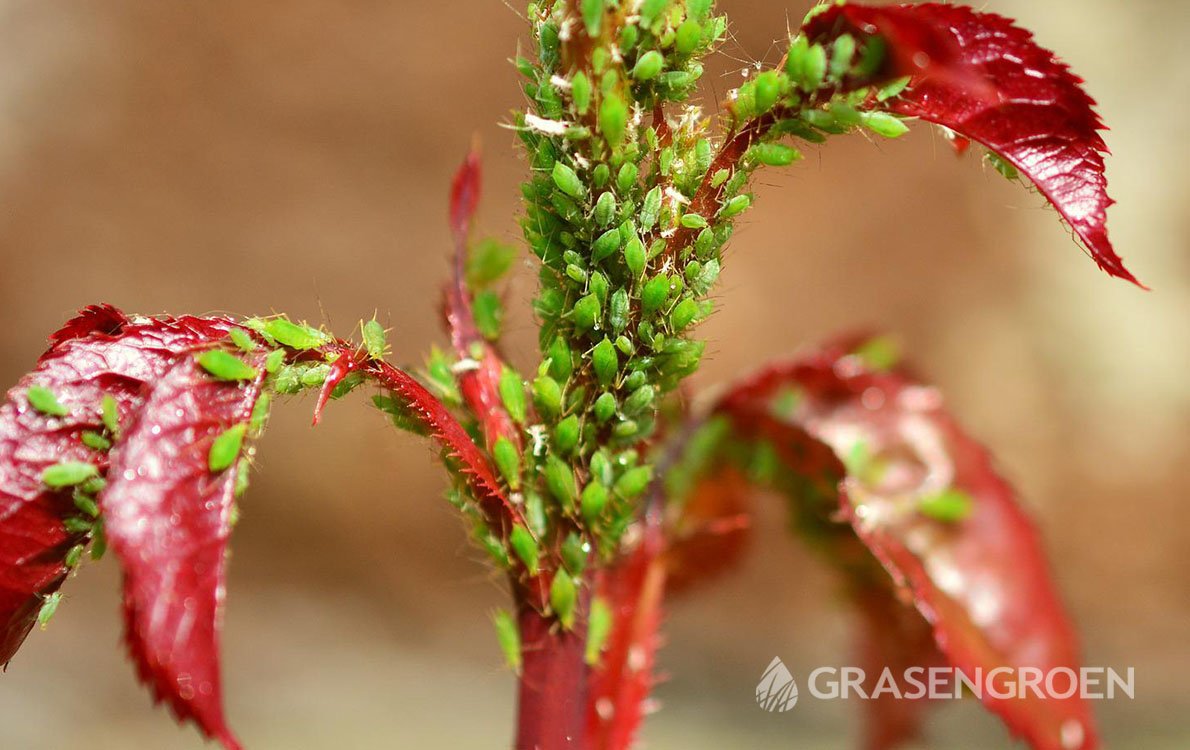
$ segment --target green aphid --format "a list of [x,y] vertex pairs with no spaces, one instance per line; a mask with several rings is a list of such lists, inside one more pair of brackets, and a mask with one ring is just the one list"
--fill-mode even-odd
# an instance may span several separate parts
[[234,327],[228,331],[228,336],[233,344],[239,349],[246,353],[254,352],[257,348],[257,344],[250,334],[242,328]]
[[880,88],[877,92],[876,97],[878,101],[886,101],[899,95],[907,88],[912,79],[912,76],[903,76]]
[[751,205],[751,196],[747,194],[741,194],[733,197],[724,203],[718,214],[719,219],[728,219],[734,217],[748,209]]
[[581,576],[586,565],[589,546],[578,533],[572,532],[563,540],[559,550],[563,563],[568,571],[576,576]]
[[551,494],[567,512],[573,510],[577,493],[577,486],[573,470],[570,465],[556,456],[551,455],[547,458],[544,473],[546,485]]
[[907,133],[909,128],[900,117],[884,112],[876,111],[862,113],[860,119],[863,126],[875,134],[885,138],[897,138]]
[[591,247],[592,259],[596,262],[600,262],[620,249],[621,235],[617,227],[605,231],[595,240]]
[[284,362],[287,352],[283,349],[275,349],[267,355],[264,366],[267,373],[274,374],[279,370]]
[[92,530],[92,539],[90,549],[90,556],[93,561],[98,561],[103,557],[107,549],[107,539],[104,525],[102,519],[97,519]]
[[686,55],[691,54],[700,46],[703,30],[699,22],[693,19],[687,19],[677,28],[675,39],[675,49],[679,54]]
[[584,659],[587,664],[593,666],[598,664],[603,649],[611,632],[613,623],[613,615],[611,609],[605,600],[601,598],[592,599],[588,621],[588,629]]
[[571,82],[571,96],[576,112],[580,115],[585,115],[590,105],[592,89],[590,81],[586,74],[581,71],[575,74]]
[[267,321],[256,317],[243,320],[241,324],[253,331],[266,341],[269,346],[275,346],[276,340],[268,333],[267,326]]
[[703,264],[696,280],[691,282],[691,287],[699,294],[707,294],[717,281],[721,272],[720,263],[714,259],[710,259]]
[[571,454],[577,445],[580,434],[580,422],[578,416],[573,414],[558,422],[553,431],[553,439],[555,448],[560,455],[567,455]]
[[442,399],[451,403],[459,403],[461,398],[455,376],[451,368],[451,364],[446,354],[437,347],[433,347],[427,361],[427,373],[430,384]]
[[607,185],[610,180],[610,167],[605,163],[601,162],[597,164],[592,172],[592,181],[595,186],[601,189]]
[[612,429],[612,433],[613,437],[624,440],[636,438],[640,431],[640,425],[636,420],[630,419],[623,419],[615,424]]
[[534,402],[538,410],[544,418],[551,420],[559,416],[562,404],[562,393],[561,388],[557,381],[547,375],[536,377],[533,384]]
[[605,47],[599,46],[594,49],[591,55],[591,67],[593,72],[598,75],[602,73],[607,67],[610,60],[610,53]]
[[612,330],[617,333],[623,331],[627,324],[630,307],[630,301],[628,297],[627,291],[621,288],[615,291],[611,296],[609,307],[608,323]]
[[597,481],[605,485],[610,485],[614,478],[614,473],[612,463],[605,450],[601,448],[597,450],[593,453],[589,462],[590,474],[593,480]]
[[776,103],[781,95],[782,81],[779,72],[769,70],[758,74],[753,81],[755,115],[761,115],[767,113]]
[[628,500],[634,499],[642,494],[648,486],[652,478],[652,468],[648,466],[637,466],[626,471],[615,481],[614,488],[616,494]]
[[493,613],[492,618],[496,633],[499,646],[508,667],[519,674],[522,667],[521,644],[519,629],[514,617],[503,609],[498,609]]
[[614,342],[617,349],[623,354],[628,357],[634,355],[636,350],[635,346],[628,337],[624,335],[619,335]]
[[530,487],[525,490],[525,519],[533,533],[539,538],[544,537],[548,530],[548,517],[542,495]]
[[919,500],[917,506],[918,511],[926,516],[943,522],[952,523],[961,521],[968,517],[974,509],[975,502],[971,495],[961,490],[954,488],[950,488],[941,492],[924,497]]
[[510,440],[504,436],[500,436],[494,443],[492,451],[494,460],[501,474],[511,490],[515,491],[519,490],[521,482],[520,478],[521,468],[520,453]]
[[69,549],[63,559],[65,567],[72,569],[77,567],[80,564],[82,556],[85,550],[85,546],[81,544],[77,544]]
[[267,422],[270,411],[272,397],[268,392],[261,393],[253,407],[250,417],[249,426],[252,433],[257,435],[262,432]]
[[878,372],[888,372],[897,366],[901,360],[902,356],[901,348],[894,338],[887,336],[876,336],[865,341],[850,353],[860,359],[867,369]]
[[593,294],[588,294],[577,301],[574,305],[572,312],[572,317],[575,327],[581,331],[594,329],[598,325],[602,306],[597,296]]
[[624,140],[629,114],[627,105],[619,94],[613,91],[605,95],[600,106],[599,115],[599,124],[600,130],[607,142],[614,148],[619,146]]
[[93,529],[94,525],[93,519],[80,517],[68,517],[63,520],[63,527],[69,534],[78,535],[91,533]]
[[64,461],[48,467],[42,472],[41,479],[42,483],[52,489],[59,489],[79,485],[94,477],[98,476],[99,470],[93,463],[72,461]]
[[630,161],[621,166],[617,174],[616,185],[617,189],[622,193],[627,194],[635,187],[638,175],[638,167]]
[[610,69],[603,72],[600,82],[600,92],[605,96],[612,94],[618,85],[620,81],[617,69]]
[[1006,159],[995,153],[989,151],[984,155],[988,162],[997,172],[1010,181],[1015,181],[1020,177],[1018,169]]
[[106,480],[100,476],[94,476],[78,485],[76,489],[77,491],[91,496],[95,496],[106,488],[107,484]]
[[577,588],[574,581],[565,569],[559,569],[554,576],[550,589],[550,605],[555,615],[566,629],[572,628],[575,621],[577,606]]
[[95,499],[77,488],[72,496],[73,503],[77,509],[91,519],[99,518],[100,513],[100,509]]
[[604,0],[581,0],[581,15],[587,32],[589,36],[594,37],[598,36],[604,11]]
[[573,371],[573,357],[571,348],[565,338],[557,335],[550,344],[547,354],[549,361],[548,374],[559,382],[566,382]]
[[588,524],[594,523],[602,514],[608,502],[609,494],[606,487],[598,481],[591,481],[583,489],[580,502],[581,513]]
[[694,213],[685,213],[680,218],[680,225],[685,228],[690,229],[700,229],[708,227],[708,223],[704,216]]
[[273,339],[283,345],[294,349],[303,350],[314,349],[329,343],[330,337],[318,329],[303,325],[296,324],[285,318],[274,318],[265,322],[265,329]]
[[626,25],[621,29],[619,41],[619,48],[622,54],[628,54],[636,45],[639,40],[640,33],[638,28],[634,25]]
[[828,68],[828,74],[832,80],[840,80],[850,71],[857,47],[856,39],[849,34],[842,34],[834,40]]
[[69,408],[60,403],[55,393],[48,388],[38,385],[34,385],[27,390],[26,397],[30,405],[39,412],[47,416],[60,417],[67,417],[70,413]]
[[37,619],[38,625],[44,630],[58,609],[62,596],[60,592],[55,592],[46,596],[38,612]]
[[731,175],[731,171],[725,168],[721,168],[712,175],[710,186],[717,189],[725,183]]
[[749,148],[746,155],[748,159],[756,163],[777,167],[787,166],[801,159],[802,155],[797,149],[781,143],[760,143]]
[[656,312],[665,302],[668,296],[670,283],[668,276],[663,273],[651,278],[645,283],[641,292],[641,304],[642,312],[646,315],[650,315]]
[[120,435],[119,408],[118,403],[114,397],[109,394],[105,394],[101,402],[100,414],[102,423],[109,434],[114,438],[118,439]]
[[642,231],[648,231],[655,225],[660,215],[662,200],[662,192],[660,186],[654,186],[645,196],[639,214],[640,223]]
[[504,307],[498,294],[490,290],[484,290],[474,296],[472,305],[476,326],[480,334],[490,341],[495,341],[500,338],[503,326],[504,316]]
[[277,393],[286,395],[299,393],[303,389],[301,378],[304,371],[299,367],[286,365],[282,367],[275,373],[272,384],[272,389]]
[[677,304],[670,314],[669,319],[671,329],[676,332],[680,332],[690,325],[697,318],[700,309],[694,299],[687,297]]
[[675,152],[672,146],[663,148],[658,158],[658,164],[660,173],[664,176],[668,176],[672,170],[672,167],[675,156]]
[[302,386],[309,388],[314,388],[319,387],[325,383],[326,379],[330,373],[330,366],[325,364],[318,364],[320,365],[308,366],[301,369],[300,380]]
[[110,449],[112,445],[111,441],[103,435],[94,431],[87,430],[82,432],[80,436],[81,443],[94,450],[101,451],[106,451]]
[[248,425],[241,423],[229,428],[216,437],[211,445],[208,456],[208,469],[213,473],[221,472],[233,465],[239,457]]
[[593,406],[593,410],[597,421],[601,423],[607,422],[616,412],[617,404],[615,397],[612,393],[603,392],[596,400]]
[[589,275],[588,287],[588,291],[596,296],[602,305],[607,301],[609,289],[609,283],[606,276],[602,272],[594,271]]
[[593,369],[600,384],[606,387],[614,381],[619,369],[619,359],[613,343],[606,336],[595,346],[592,352]]
[[370,359],[381,360],[387,355],[388,347],[385,328],[374,318],[361,324],[361,333],[366,351]]
[[599,197],[596,202],[593,217],[596,224],[601,227],[606,227],[610,225],[615,218],[616,202],[614,194],[610,191],[605,191]]
[[[236,479],[233,494],[234,499],[239,499],[245,494],[250,485],[251,473],[251,462],[247,460],[241,460],[236,466]],[[235,518],[238,519],[238,505],[233,505],[231,510],[235,512]]]
[[814,92],[821,87],[825,79],[828,65],[826,51],[821,45],[811,45],[804,36],[799,36],[793,42],[790,47],[786,62],[786,71],[790,77],[803,91]]
[[841,134],[847,132],[847,129],[838,122],[832,112],[826,110],[816,109],[802,111],[801,116],[806,122],[815,128],[824,132],[834,134]]
[[246,363],[238,357],[222,349],[213,349],[202,353],[196,358],[199,365],[206,371],[217,379],[230,382],[256,379],[258,373],[257,369]]
[[623,407],[624,413],[630,416],[635,416],[649,408],[653,405],[655,397],[655,390],[652,385],[646,384],[636,389],[625,399]]
[[638,81],[648,81],[654,79],[664,68],[665,60],[664,56],[657,50],[650,50],[639,57],[632,70],[631,74],[634,79]]
[[585,197],[586,191],[585,185],[574,169],[560,161],[554,163],[552,174],[553,182],[562,193],[576,200],[581,200]]

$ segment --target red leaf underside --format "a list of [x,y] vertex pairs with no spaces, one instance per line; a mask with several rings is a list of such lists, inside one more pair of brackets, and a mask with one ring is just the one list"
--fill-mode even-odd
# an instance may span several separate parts
[[872,82],[904,76],[914,77],[907,91],[887,102],[870,104],[939,124],[999,155],[1028,177],[1068,223],[1098,265],[1109,274],[1141,285],[1114,251],[1106,229],[1106,211],[1112,202],[1105,191],[1103,126],[1079,78],[1051,52],[1036,44],[1031,34],[1000,15],[977,12],[965,6],[925,3],[882,7],[847,5],[833,7],[812,19],[803,31],[814,41],[829,41],[845,31],[859,36],[879,34],[892,50],[887,63]]
[[[767,440],[800,443],[808,436],[830,447],[849,470],[837,493],[842,512],[860,539],[929,623],[939,650],[971,680],[998,667],[1078,670],[1076,639],[1051,581],[1039,540],[1008,485],[995,471],[985,450],[962,431],[944,409],[939,394],[899,373],[867,371],[860,359],[834,347],[790,364],[771,367],[731,391],[720,404],[754,433],[763,426]],[[1088,705],[1078,697],[1000,699],[987,690],[981,700],[1038,750],[1091,750],[1098,742]],[[924,501],[950,489],[960,491],[971,503],[969,515],[944,521],[923,511]],[[912,714],[885,717],[873,726],[870,737],[891,741],[914,730]],[[794,389],[793,409],[777,410],[773,397]],[[911,629],[900,648],[919,651]],[[878,642],[871,645],[887,656],[896,649]],[[790,431],[782,437],[780,424],[787,424]]]

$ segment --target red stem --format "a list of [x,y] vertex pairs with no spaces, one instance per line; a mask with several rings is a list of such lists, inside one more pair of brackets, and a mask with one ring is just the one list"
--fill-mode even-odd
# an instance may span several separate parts
[[[522,666],[518,704],[518,726],[514,750],[586,750],[585,725],[589,668],[585,661],[586,617],[579,617],[573,630],[563,631],[555,618],[544,615],[529,603],[523,603],[520,608],[519,621],[522,644]],[[585,601],[580,610],[586,613]]]

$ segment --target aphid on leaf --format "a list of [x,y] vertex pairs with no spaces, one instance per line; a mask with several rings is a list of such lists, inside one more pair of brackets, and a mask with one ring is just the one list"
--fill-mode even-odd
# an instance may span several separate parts
[[638,169],[635,164],[627,161],[619,170],[617,174],[616,187],[621,193],[628,194],[636,185],[638,174]]
[[664,57],[658,50],[650,50],[638,58],[631,72],[632,77],[638,81],[648,81],[653,79],[662,71],[665,61]]
[[611,392],[603,392],[596,400],[593,409],[596,420],[602,423],[608,421],[615,413],[617,405],[615,397]]
[[285,346],[300,350],[308,350],[317,348],[329,343],[330,339],[324,332],[308,326],[296,324],[285,318],[274,318],[264,322],[265,331],[275,340]]
[[917,508],[920,513],[934,519],[949,523],[955,523],[968,517],[974,509],[974,500],[969,494],[956,488],[950,488],[941,492],[921,498],[917,504]]
[[596,239],[592,245],[591,251],[593,261],[600,262],[614,253],[621,247],[621,234],[617,227],[605,231]]
[[85,550],[85,545],[79,544],[70,548],[63,559],[64,566],[72,569],[77,567],[81,561],[82,556]]
[[897,138],[908,132],[909,128],[900,117],[879,111],[861,113],[860,121],[865,128],[879,136],[887,138]]
[[256,379],[258,373],[256,369],[236,356],[222,349],[212,349],[202,353],[196,358],[199,365],[210,374],[220,380],[232,382]]
[[583,199],[587,193],[584,182],[577,174],[573,168],[558,160],[554,165],[552,172],[552,179],[557,188],[568,196],[577,200]]
[[650,315],[657,311],[665,302],[669,292],[669,278],[664,274],[659,274],[646,281],[641,293],[641,304],[642,312],[646,315]]
[[797,149],[781,143],[759,143],[748,149],[747,158],[753,162],[775,167],[787,166],[801,159],[802,155]]
[[60,592],[54,592],[45,597],[44,601],[38,612],[37,621],[40,627],[44,630],[58,609],[62,596]]
[[242,328],[234,327],[229,330],[228,335],[231,341],[237,348],[246,353],[251,353],[257,349],[257,345],[251,336]]
[[644,492],[652,478],[652,466],[639,466],[630,469],[622,474],[615,482],[614,487],[616,494],[628,500],[634,499]]
[[571,629],[575,623],[577,604],[577,587],[574,581],[565,568],[561,568],[556,573],[550,587],[550,605],[555,615],[566,629]]
[[69,408],[59,402],[57,395],[51,389],[38,385],[33,385],[27,390],[26,397],[30,405],[39,412],[47,416],[64,417],[70,414]]
[[540,550],[537,542],[526,527],[519,525],[514,525],[509,536],[509,543],[517,557],[525,566],[530,576],[535,576],[539,571]]
[[605,96],[600,106],[599,117],[600,130],[607,142],[614,147],[620,146],[624,139],[628,121],[628,108],[622,97],[614,91]]
[[580,510],[587,523],[592,524],[601,516],[609,498],[609,494],[606,487],[598,481],[594,479],[583,488],[580,500]]
[[526,421],[527,408],[523,382],[520,376],[515,370],[505,367],[501,373],[498,388],[503,406],[515,423],[522,424]]
[[993,152],[990,151],[985,154],[985,158],[992,167],[1005,178],[1011,181],[1015,181],[1019,179],[1020,175],[1016,167],[1006,159]]
[[369,358],[376,360],[381,360],[387,355],[388,347],[385,328],[374,318],[361,324],[361,335]]
[[799,35],[792,42],[789,49],[786,62],[786,72],[795,83],[805,92],[813,92],[818,90],[825,80],[828,65],[826,51],[821,45],[811,45],[804,36]]
[[680,218],[680,225],[685,228],[692,229],[701,229],[707,227],[708,224],[706,218],[696,213],[685,213]]
[[600,312],[602,307],[598,297],[592,294],[588,294],[577,301],[572,309],[572,316],[575,327],[581,331],[594,329],[598,325]]
[[568,512],[574,509],[577,492],[576,482],[573,470],[570,465],[555,456],[551,455],[547,457],[544,474],[547,488],[563,509]]
[[554,429],[553,437],[555,450],[561,455],[569,455],[577,445],[580,435],[580,422],[578,416],[573,414],[558,422]]
[[558,416],[561,410],[562,400],[562,393],[561,388],[557,381],[547,375],[543,375],[536,378],[533,383],[534,399],[535,405],[544,418],[552,420]]
[[603,650],[611,631],[613,623],[613,615],[610,607],[604,599],[599,597],[592,599],[588,622],[588,630],[585,654],[585,660],[587,664],[593,666],[598,664]]
[[93,450],[102,451],[106,451],[110,449],[112,445],[111,441],[100,433],[94,431],[86,430],[80,434],[80,439],[82,443]]
[[607,386],[613,382],[617,374],[619,366],[618,356],[615,348],[611,341],[605,337],[595,346],[592,352],[593,369],[600,384]]
[[508,667],[519,674],[522,666],[521,643],[519,629],[515,620],[508,612],[502,609],[498,609],[493,613],[492,617],[497,636],[498,643]]
[[679,302],[670,314],[670,323],[671,329],[675,332],[679,332],[683,330],[693,322],[698,315],[699,307],[694,299],[688,297]]
[[76,508],[91,519],[98,518],[100,514],[100,510],[94,498],[76,489],[72,496],[72,500]]
[[571,97],[576,111],[580,116],[586,114],[590,106],[592,88],[589,78],[581,70],[572,78]]
[[79,485],[94,477],[98,476],[98,468],[93,464],[85,462],[67,461],[48,466],[41,475],[41,482],[52,489],[57,489]]
[[520,477],[521,468],[519,451],[507,437],[500,436],[493,445],[492,454],[498,469],[508,485],[514,491],[519,490],[521,482]]
[[835,39],[831,53],[828,71],[829,77],[833,80],[840,80],[850,71],[857,47],[856,39],[849,34],[842,34]]
[[120,435],[119,408],[116,399],[109,394],[105,394],[101,402],[101,420],[105,428],[112,437],[118,439]]
[[626,415],[633,416],[638,415],[653,405],[655,394],[655,388],[651,385],[645,384],[633,391],[624,402],[623,410]]
[[578,533],[572,532],[565,537],[560,547],[559,552],[566,569],[575,576],[580,576],[585,568],[589,546]]
[[213,473],[218,473],[232,466],[238,458],[242,448],[243,440],[247,430],[247,425],[242,423],[230,427],[215,438],[211,445],[208,455],[208,468]]

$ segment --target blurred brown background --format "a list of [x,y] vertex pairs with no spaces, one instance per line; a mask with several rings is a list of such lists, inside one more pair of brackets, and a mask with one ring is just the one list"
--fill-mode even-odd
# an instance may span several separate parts
[[[1134,271],[1155,289],[1147,294],[1096,271],[1038,196],[1005,182],[971,158],[959,162],[926,127],[896,144],[841,138],[794,168],[762,178],[758,202],[728,254],[719,312],[702,330],[713,353],[697,382],[706,387],[841,328],[868,324],[895,331],[973,431],[993,446],[1040,522],[1092,665],[1137,668],[1138,699],[1100,705],[1105,734],[1114,748],[1183,748],[1190,744],[1190,513],[1186,466],[1190,460],[1190,272],[1186,121],[1190,62],[1177,52],[1190,32],[1183,0],[988,0],[984,8],[1018,18],[1086,78],[1110,131],[1113,240]],[[286,312],[346,331],[375,310],[394,326],[395,358],[412,362],[440,337],[434,311],[446,264],[445,194],[453,168],[476,132],[485,144],[488,177],[481,229],[514,240],[518,182],[525,169],[502,122],[521,101],[511,65],[523,22],[502,2],[155,0],[0,0],[0,381],[11,385],[42,351],[45,335],[86,302],[108,301],[137,312]],[[464,541],[427,446],[391,430],[359,402],[338,406],[318,431],[308,429],[309,403],[278,410],[236,535],[225,643],[227,699],[233,724],[254,750],[399,747],[496,748],[510,737],[513,679],[502,668],[485,613],[502,601],[500,586]],[[800,674],[812,666],[849,663],[848,619],[833,598],[830,578],[784,534],[776,503],[763,508],[756,544],[742,570],[671,610],[662,703],[644,735],[652,748],[851,747],[859,703],[808,703],[789,714],[765,715],[752,704],[754,681],[775,654]],[[118,644],[115,565],[86,565],[47,633],[36,633],[0,681],[0,748],[200,748],[194,730],[177,731],[135,683]],[[707,78],[709,103],[738,80],[741,64],[778,55],[774,42],[806,10],[807,1],[724,0],[735,25],[729,60]],[[1005,732],[974,706],[941,711],[931,728],[931,747],[1007,748]],[[511,352],[526,367],[534,361],[528,265],[511,284]]]

